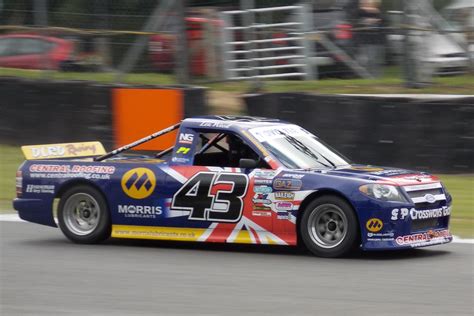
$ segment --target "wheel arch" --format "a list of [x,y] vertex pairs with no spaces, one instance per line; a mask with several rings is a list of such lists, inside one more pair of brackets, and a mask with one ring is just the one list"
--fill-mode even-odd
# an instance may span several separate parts
[[358,229],[358,233],[359,243],[361,242],[361,229],[359,217],[357,213],[353,204],[349,199],[349,198],[339,191],[334,189],[326,188],[322,188],[324,189],[319,189],[305,197],[305,198],[300,205],[297,215],[296,220],[297,245],[301,245],[303,243],[301,239],[300,224],[304,212],[307,206],[314,200],[320,197],[325,196],[335,196],[342,199],[349,205],[350,205],[355,215],[357,222],[356,224]]
[[104,198],[107,201],[106,197],[103,191],[98,185],[93,182],[89,180],[80,178],[81,179],[74,179],[66,182],[61,185],[55,195],[55,198],[59,198],[59,199],[70,189],[76,186],[83,185],[89,186],[97,190]]

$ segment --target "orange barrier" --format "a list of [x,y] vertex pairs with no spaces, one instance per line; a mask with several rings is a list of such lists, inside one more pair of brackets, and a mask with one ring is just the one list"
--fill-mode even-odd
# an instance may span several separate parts
[[[147,89],[125,88],[114,88],[112,92],[113,118],[115,145],[118,147],[122,146],[179,122],[184,116],[183,95],[182,91],[173,89]],[[176,138],[176,131],[170,133],[136,147],[135,150],[153,150],[155,151],[165,149],[173,145]]]

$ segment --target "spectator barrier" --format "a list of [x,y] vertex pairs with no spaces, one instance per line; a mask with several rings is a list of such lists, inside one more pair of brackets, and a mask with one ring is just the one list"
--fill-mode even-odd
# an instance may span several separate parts
[[[39,81],[5,77],[0,80],[0,144],[23,145],[99,140],[109,149],[140,138],[173,124],[186,117],[206,114],[204,89],[199,87],[177,86],[138,86],[103,84],[86,81]],[[175,141],[171,138],[162,142],[152,143],[153,147],[139,148],[154,150],[164,149]]]

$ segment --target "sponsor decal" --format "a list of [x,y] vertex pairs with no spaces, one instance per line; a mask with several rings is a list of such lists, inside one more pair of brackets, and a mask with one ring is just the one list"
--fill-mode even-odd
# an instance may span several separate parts
[[172,160],[172,162],[182,163],[185,164],[190,162],[191,160],[190,158],[180,157],[174,157],[170,160]]
[[393,241],[394,239],[394,234],[393,232],[381,233],[374,233],[370,232],[368,233],[367,234],[367,241]]
[[412,220],[421,219],[437,218],[438,217],[449,216],[451,213],[451,207],[443,206],[443,207],[435,209],[425,210],[417,210],[412,208],[410,211],[410,216]]
[[280,191],[276,191],[278,192],[274,192],[274,196],[276,200],[280,200],[289,201],[294,200],[295,195],[296,194],[292,192]]
[[254,197],[256,199],[266,199],[268,198],[268,194],[264,194],[260,193],[259,194],[255,194]]
[[97,165],[72,165],[46,164],[32,164],[29,168],[31,178],[74,178],[79,177],[89,179],[110,179],[110,175],[115,173],[115,166]]
[[193,241],[197,241],[199,237],[206,232],[206,228],[189,228],[167,227],[145,226],[112,225],[112,230],[111,237],[120,238],[146,239],[167,240]]
[[66,165],[60,165],[38,164],[33,164],[29,167],[30,172],[58,172],[62,173],[75,172],[106,174],[112,174],[116,171],[114,166],[80,165],[72,165],[74,166]]
[[276,174],[276,172],[268,170],[260,170],[255,172],[255,177],[266,178],[273,178]]
[[279,211],[277,213],[277,219],[282,220],[287,220],[291,219],[291,212]]
[[268,186],[255,186],[253,190],[256,193],[270,193],[272,192],[272,188]]
[[184,155],[188,154],[191,148],[187,147],[185,147],[181,146],[176,152],[176,154],[180,154]]
[[279,125],[281,126],[260,127],[249,130],[252,135],[260,142],[267,141],[273,139],[286,137],[284,134],[295,136],[304,135],[308,135],[308,133],[298,126],[294,125]]
[[60,146],[46,146],[42,147],[35,147],[31,148],[31,151],[33,158],[45,158],[56,157],[60,157],[64,156],[65,152],[65,148]]
[[162,214],[162,208],[159,206],[127,205],[118,205],[118,213],[124,215],[124,217],[131,218],[155,218],[160,215]]
[[451,206],[441,206],[443,207],[433,209],[423,210],[418,210],[414,208],[409,209],[407,208],[393,209],[391,213],[391,220],[402,220],[409,216],[413,220],[436,218],[440,217],[449,216],[451,213]]
[[156,178],[154,173],[150,169],[144,168],[136,168],[128,171],[122,176],[121,185],[123,192],[128,196],[134,199],[142,199],[146,198],[152,194],[155,188],[156,184]]
[[301,189],[302,185],[302,181],[301,180],[293,179],[276,178],[273,182],[273,188],[276,190],[287,190],[292,191]]
[[272,184],[272,180],[270,179],[255,179],[254,182],[255,185],[267,185]]
[[253,210],[252,213],[253,216],[260,217],[271,217],[271,211],[265,211]]
[[385,176],[390,176],[407,174],[407,171],[402,169],[386,169],[379,171],[372,172],[370,173],[374,175]]
[[94,155],[98,151],[97,146],[96,144],[92,144],[80,143],[78,144],[69,144],[65,145],[65,150],[68,155],[78,156],[81,155],[86,154],[90,155],[90,154]]
[[200,126],[203,127],[208,127],[225,128],[230,128],[233,124],[234,123],[224,122],[220,122],[211,121],[207,122],[204,122],[200,123]]
[[393,242],[394,240],[393,236],[392,238],[367,238],[367,241],[372,242]]
[[275,203],[275,208],[279,211],[287,211],[292,210],[293,206],[293,203],[285,201],[280,201]]
[[29,184],[26,188],[26,193],[30,193],[49,194],[54,194],[55,186],[53,185],[33,185]]
[[180,133],[179,135],[178,142],[184,144],[192,144],[194,139],[194,135],[190,133]]
[[271,211],[271,208],[269,206],[261,205],[254,205],[253,209],[255,210],[270,211]]
[[402,245],[419,246],[432,243],[440,242],[444,241],[446,237],[451,237],[449,230],[439,230],[437,231],[431,230],[425,233],[420,233],[402,236],[397,237],[395,240],[398,245]]
[[255,198],[252,200],[254,204],[262,204],[267,205],[273,203],[268,199],[261,199]]
[[366,223],[366,229],[370,232],[375,233],[380,231],[383,227],[383,223],[380,219],[376,218],[370,218]]
[[294,174],[286,173],[281,176],[284,178],[300,179],[306,175],[303,174]]
[[46,145],[42,145],[22,146],[22,150],[25,155],[27,159],[43,159],[65,157],[91,156],[105,153],[105,150],[100,142],[84,142],[80,143],[52,144]]

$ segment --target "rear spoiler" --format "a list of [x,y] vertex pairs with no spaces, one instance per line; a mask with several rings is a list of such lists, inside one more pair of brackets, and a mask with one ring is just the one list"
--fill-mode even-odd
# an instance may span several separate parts
[[58,144],[32,145],[26,146],[22,146],[21,148],[24,155],[27,160],[49,159],[64,158],[71,158],[88,157],[95,156],[104,155],[106,152],[102,144],[96,140],[92,142],[62,143]]

